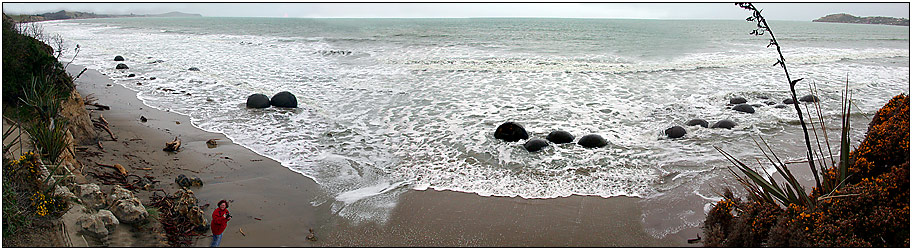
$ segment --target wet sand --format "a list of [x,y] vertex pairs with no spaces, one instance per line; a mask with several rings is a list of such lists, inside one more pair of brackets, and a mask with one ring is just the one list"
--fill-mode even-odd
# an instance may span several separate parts
[[[118,140],[114,142],[106,132],[99,132],[104,151],[93,145],[77,155],[84,167],[83,173],[111,171],[94,163],[123,164],[131,173],[148,174],[160,181],[157,186],[171,193],[178,189],[173,179],[180,174],[201,177],[205,186],[192,189],[200,200],[200,205],[211,204],[204,212],[209,214],[220,199],[233,200],[229,209],[234,217],[229,223],[221,243],[222,247],[327,246],[555,246],[629,247],[700,246],[686,243],[686,236],[692,237],[701,230],[693,227],[659,240],[647,234],[643,227],[642,199],[626,197],[607,198],[583,196],[548,199],[529,199],[502,197],[483,197],[473,194],[448,191],[408,191],[401,195],[388,220],[383,225],[374,222],[355,224],[330,212],[330,201],[314,207],[311,202],[325,194],[313,180],[286,168],[277,162],[231,142],[224,135],[206,132],[192,126],[188,117],[171,112],[157,110],[144,105],[133,91],[113,83],[108,77],[90,69],[76,81],[78,91],[84,96],[92,95],[101,104],[110,106],[111,110],[91,112],[94,120],[102,113]],[[164,144],[178,136],[182,142],[180,153],[162,152]],[[318,241],[310,241],[305,238],[308,228],[315,229]],[[148,191],[141,191],[136,194],[147,202],[152,193]],[[210,149],[205,142],[210,139],[218,139],[218,146]],[[211,240],[202,237],[195,246],[208,246]],[[70,65],[71,74],[78,74],[82,67]],[[142,82],[142,75],[126,83]],[[147,117],[147,122],[140,122],[140,116]]]

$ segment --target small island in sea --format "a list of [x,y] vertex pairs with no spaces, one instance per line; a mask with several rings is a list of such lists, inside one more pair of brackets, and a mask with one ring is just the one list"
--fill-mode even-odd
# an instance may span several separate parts
[[832,14],[813,20],[813,22],[821,22],[844,23],[872,24],[894,25],[901,26],[909,26],[910,24],[909,19],[905,18],[886,17],[880,16],[860,17],[849,14],[843,13],[838,14]]

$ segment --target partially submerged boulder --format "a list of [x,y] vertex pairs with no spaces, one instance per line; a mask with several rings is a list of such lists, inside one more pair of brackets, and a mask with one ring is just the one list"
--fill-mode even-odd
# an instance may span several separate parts
[[732,108],[733,110],[746,113],[754,113],[755,111],[754,107],[750,105],[746,104],[738,104]]
[[501,139],[508,142],[515,142],[521,140],[527,139],[529,138],[528,134],[524,128],[520,124],[513,122],[506,122],[502,124],[495,130],[494,135],[496,139]]
[[819,98],[817,96],[813,95],[805,95],[799,99],[799,101],[804,102],[818,102],[819,100]]
[[117,64],[115,68],[118,69],[129,69],[129,68],[126,64],[120,63],[118,64]]
[[694,126],[698,125],[701,126],[705,128],[709,127],[709,123],[706,120],[702,119],[693,119],[687,122],[686,123],[687,126]]
[[663,132],[670,138],[678,138],[682,137],[687,133],[685,129],[683,127],[679,126],[674,126],[672,127],[667,129]]
[[532,152],[540,151],[541,150],[549,145],[548,141],[539,138],[535,138],[535,139],[528,140],[523,146],[527,151]]
[[560,130],[550,132],[546,138],[549,141],[556,144],[571,143],[575,138],[572,134],[566,131]]
[[297,101],[294,95],[287,91],[283,91],[276,94],[269,100],[269,104],[276,107],[293,108],[297,108]]
[[586,148],[598,148],[603,147],[607,145],[607,141],[601,136],[596,134],[590,134],[582,137],[577,143],[582,146]]
[[737,97],[730,99],[730,104],[742,104],[747,102],[747,100],[745,98],[741,97]]
[[270,102],[269,98],[265,95],[261,94],[252,94],[254,95],[250,95],[247,99],[246,106],[248,108],[266,108],[270,106]]
[[717,122],[712,125],[712,128],[719,128],[732,129],[736,124],[735,122],[727,119],[725,119]]
[[115,56],[114,61],[123,61],[125,60],[122,56],[118,55],[119,56]]

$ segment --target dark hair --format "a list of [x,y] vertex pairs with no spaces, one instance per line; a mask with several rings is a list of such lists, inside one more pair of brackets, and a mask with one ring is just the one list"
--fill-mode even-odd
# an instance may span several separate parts
[[222,200],[218,202],[217,205],[218,206],[219,206],[223,203],[225,203],[226,207],[226,210],[229,206],[229,205],[227,201],[226,200]]

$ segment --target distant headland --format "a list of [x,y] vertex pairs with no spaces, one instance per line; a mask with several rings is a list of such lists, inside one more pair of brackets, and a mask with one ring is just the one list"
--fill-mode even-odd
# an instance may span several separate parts
[[910,20],[906,18],[882,17],[883,16],[860,17],[855,16],[848,14],[842,13],[840,14],[831,14],[812,21],[815,22],[822,22],[845,23],[872,24],[896,25],[901,26],[910,26]]
[[78,12],[61,10],[57,12],[50,12],[41,14],[31,15],[24,14],[22,15],[8,15],[17,22],[31,22],[55,20],[76,19],[105,18],[139,17],[201,17],[203,15],[178,12],[171,12],[160,14],[155,14],[137,15],[133,14],[125,15],[98,14],[85,12]]

